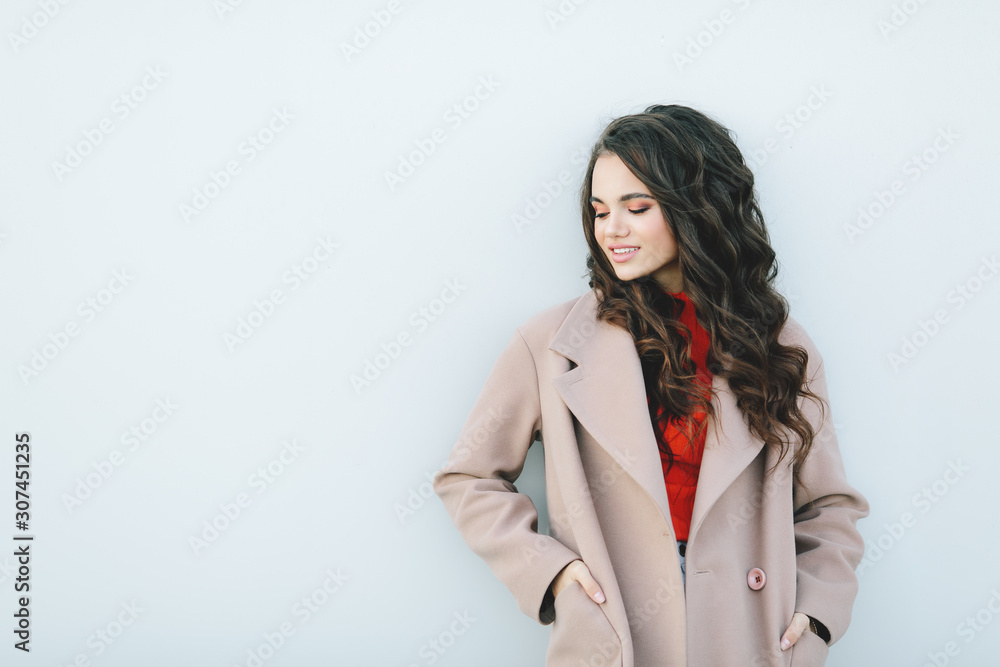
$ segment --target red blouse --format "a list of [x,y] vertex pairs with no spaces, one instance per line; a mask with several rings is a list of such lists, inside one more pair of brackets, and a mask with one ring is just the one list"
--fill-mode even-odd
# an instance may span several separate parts
[[[687,541],[705,440],[704,432],[694,438],[694,442],[689,442],[678,419],[672,417],[665,426],[664,439],[674,456],[673,466],[668,470],[668,457],[660,451],[661,462],[675,535],[678,541]],[[709,342],[708,332],[697,322],[694,305],[684,292],[667,292],[682,301],[678,319],[690,329],[693,335],[692,346],[692,358],[698,368],[698,378],[711,388],[712,376],[706,365]],[[693,415],[691,427],[696,433],[707,416],[704,411],[696,411]],[[663,410],[661,406],[657,413],[662,414]]]

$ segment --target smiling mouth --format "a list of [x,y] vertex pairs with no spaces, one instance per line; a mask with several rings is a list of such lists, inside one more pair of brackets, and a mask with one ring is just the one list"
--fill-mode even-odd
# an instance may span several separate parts
[[639,247],[631,247],[629,248],[617,248],[612,250],[614,256],[619,257],[627,256],[636,253]]

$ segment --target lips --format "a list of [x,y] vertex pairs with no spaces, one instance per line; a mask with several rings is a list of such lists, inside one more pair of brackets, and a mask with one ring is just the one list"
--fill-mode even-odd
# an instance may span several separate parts
[[610,248],[612,252],[611,256],[614,261],[619,263],[627,261],[636,255],[639,249],[638,247],[632,246],[614,246]]

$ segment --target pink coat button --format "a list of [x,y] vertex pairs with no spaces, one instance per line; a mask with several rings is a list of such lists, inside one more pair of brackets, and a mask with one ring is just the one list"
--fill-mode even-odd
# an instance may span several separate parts
[[761,590],[764,586],[766,582],[766,574],[762,569],[755,567],[749,571],[747,578],[748,586],[753,590]]

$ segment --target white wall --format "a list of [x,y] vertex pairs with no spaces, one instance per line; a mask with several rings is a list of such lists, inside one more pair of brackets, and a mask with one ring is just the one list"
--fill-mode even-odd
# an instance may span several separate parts
[[[869,545],[852,627],[831,652],[829,665],[988,665],[1000,648],[998,549],[996,395],[998,302],[996,198],[997,4],[892,0],[809,3],[716,0],[712,3],[398,0],[356,3],[234,1],[169,2],[11,0],[1,10],[0,201],[0,397],[2,404],[0,607],[10,627],[14,609],[14,435],[31,434],[31,651],[11,665],[148,664],[249,665],[265,634],[292,631],[266,665],[473,665],[542,665],[549,630],[532,622],[460,538],[427,481],[447,455],[495,357],[514,328],[534,312],[587,290],[577,199],[582,155],[608,120],[655,103],[689,103],[732,127],[753,165],[792,311],[823,351],[848,478],[870,498],[872,515],[859,524]],[[564,170],[573,181],[525,228],[512,222]],[[350,379],[405,335],[408,344],[359,391]],[[375,14],[392,19],[350,58],[342,50]],[[428,645],[465,613],[474,620],[442,655]],[[430,155],[392,187],[385,176],[421,144]],[[541,497],[540,450],[534,446],[520,489]],[[451,283],[459,295],[429,320],[420,315]],[[257,323],[239,343],[226,342],[246,317]],[[449,109],[465,101],[476,109],[462,117]],[[267,482],[255,472],[270,466],[281,474]],[[60,169],[71,149],[86,154]],[[120,634],[108,645],[97,630]],[[224,531],[202,534],[213,519]]]

